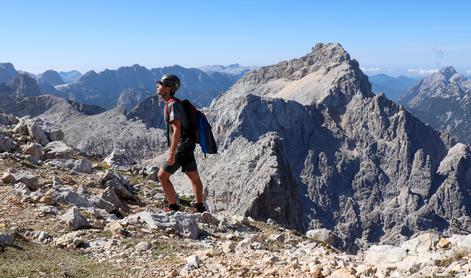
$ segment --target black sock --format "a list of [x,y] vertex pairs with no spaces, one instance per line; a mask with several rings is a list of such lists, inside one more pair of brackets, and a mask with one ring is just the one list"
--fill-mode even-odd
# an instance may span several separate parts
[[202,212],[206,211],[206,209],[203,203],[195,203],[195,206],[194,206],[198,212]]
[[170,208],[175,211],[179,211],[179,205],[176,203],[172,203],[174,204],[169,204],[169,208]]

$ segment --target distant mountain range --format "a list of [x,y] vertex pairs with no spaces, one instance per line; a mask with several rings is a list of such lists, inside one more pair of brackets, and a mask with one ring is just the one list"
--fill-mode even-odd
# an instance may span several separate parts
[[[228,66],[206,66],[205,71],[195,68],[185,68],[177,65],[168,67],[148,69],[139,65],[135,65],[128,67],[121,67],[116,70],[106,70],[101,72],[89,71],[82,75],[77,71],[63,72],[59,73],[53,70],[49,70],[35,77],[39,85],[42,94],[49,94],[59,96],[69,100],[91,105],[97,105],[108,109],[119,106],[129,110],[147,97],[155,95],[155,81],[161,78],[165,73],[173,73],[181,78],[182,85],[177,94],[177,97],[190,99],[196,105],[200,107],[208,106],[213,99],[220,93],[226,90],[251,69],[235,64]],[[0,64],[0,82],[9,83],[19,73],[11,63]]]
[[213,73],[217,72],[241,77],[246,73],[252,70],[257,69],[259,68],[255,66],[251,66],[245,67],[240,65],[236,63],[237,64],[232,64],[228,66],[216,65],[209,65],[198,68],[208,73]]
[[419,78],[407,77],[404,76],[394,77],[384,74],[373,75],[368,77],[370,82],[372,86],[372,90],[374,93],[378,93],[382,92],[390,99],[395,101],[399,99],[402,95],[404,95],[410,87],[420,80]]
[[73,70],[72,71],[64,72],[63,71],[59,72],[59,74],[63,81],[68,84],[74,83],[78,81],[82,74],[79,71]]
[[471,144],[471,80],[460,74],[452,67],[445,67],[438,72],[426,77],[411,88],[407,92],[398,102],[403,105],[424,122],[437,129],[444,129],[459,141],[464,143]]

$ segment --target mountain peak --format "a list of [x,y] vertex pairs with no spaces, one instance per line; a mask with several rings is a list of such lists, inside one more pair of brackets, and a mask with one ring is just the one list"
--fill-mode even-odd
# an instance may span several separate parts
[[306,56],[314,56],[318,58],[321,57],[325,62],[329,61],[332,63],[340,63],[347,60],[351,60],[350,56],[346,50],[345,52],[345,50],[341,44],[337,43],[317,43],[312,49],[310,53]]
[[309,53],[299,58],[260,68],[249,73],[245,77],[239,81],[239,84],[254,86],[250,93],[296,101],[305,105],[318,104],[324,104],[328,106],[333,110],[342,110],[354,95],[361,95],[365,97],[369,97],[373,96],[368,79],[362,72],[357,61],[352,59],[345,49],[338,43],[318,43],[313,47]]
[[441,69],[440,69],[438,73],[443,76],[448,80],[451,79],[452,76],[457,73],[457,72],[453,66],[448,66]]

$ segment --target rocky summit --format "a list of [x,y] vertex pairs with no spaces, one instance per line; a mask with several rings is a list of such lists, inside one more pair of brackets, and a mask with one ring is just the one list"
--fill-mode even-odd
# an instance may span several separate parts
[[[361,71],[357,62],[338,44],[318,44],[306,56],[259,69],[248,74],[215,100],[207,111],[221,149],[221,154],[204,159],[200,168],[207,188],[207,199],[213,211],[227,210],[260,219],[271,217],[274,221],[303,231],[322,228],[332,230],[335,235],[334,245],[353,251],[375,242],[396,244],[418,233],[432,229],[445,234],[453,232],[469,233],[471,228],[471,204],[468,173],[470,165],[469,147],[452,148],[453,140],[428,126],[381,94],[374,96],[367,78]],[[446,171],[441,171],[441,165],[450,164]],[[269,208],[260,214],[258,207]],[[255,188],[258,194],[252,195]]]
[[420,119],[434,128],[445,130],[459,141],[467,144],[471,143],[471,124],[469,120],[471,108],[471,81],[459,73],[452,67],[446,67],[437,72],[425,78],[407,91],[406,95],[398,101],[402,104]]

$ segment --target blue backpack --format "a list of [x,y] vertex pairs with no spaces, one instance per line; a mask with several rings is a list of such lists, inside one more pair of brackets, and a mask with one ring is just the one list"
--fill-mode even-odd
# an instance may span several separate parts
[[[206,154],[217,154],[217,145],[212,132],[212,128],[207,119],[205,115],[194,106],[190,101],[186,99],[182,101],[176,98],[172,99],[179,102],[183,105],[186,114],[188,118],[189,125],[189,129],[185,131],[185,136],[192,138],[194,142],[199,144],[201,148],[203,154],[206,158]],[[170,142],[169,137],[169,133],[167,132],[167,136],[168,142]],[[169,130],[168,125],[167,130]]]

